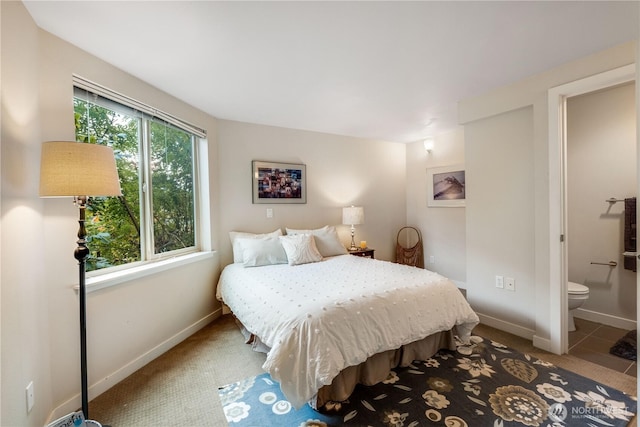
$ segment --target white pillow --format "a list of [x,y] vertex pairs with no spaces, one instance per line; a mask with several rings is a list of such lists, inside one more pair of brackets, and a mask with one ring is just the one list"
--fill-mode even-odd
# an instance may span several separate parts
[[347,251],[340,240],[337,232],[334,226],[328,226],[328,225],[321,228],[312,230],[299,230],[286,228],[287,235],[306,234],[310,234],[314,236],[316,246],[321,255],[325,257],[347,254]]
[[288,261],[287,255],[280,241],[278,236],[268,236],[270,237],[254,238],[240,237],[236,238],[236,242],[242,254],[243,264],[246,267],[251,267],[276,264],[286,264]]
[[259,234],[244,232],[230,231],[229,235],[233,250],[234,263],[244,263],[242,252],[236,243],[236,239],[240,237],[247,238],[260,238],[274,236],[281,236],[283,232],[279,229],[269,233]]
[[280,236],[279,238],[286,253],[289,265],[296,265],[321,261],[323,256],[318,252],[313,236],[309,234],[296,234],[298,235]]

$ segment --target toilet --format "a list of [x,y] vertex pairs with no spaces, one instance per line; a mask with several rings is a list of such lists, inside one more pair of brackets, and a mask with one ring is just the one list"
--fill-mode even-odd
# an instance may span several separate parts
[[573,311],[582,305],[589,297],[589,288],[584,285],[568,281],[568,304],[569,308],[568,317],[568,331],[571,332],[576,330],[573,313]]

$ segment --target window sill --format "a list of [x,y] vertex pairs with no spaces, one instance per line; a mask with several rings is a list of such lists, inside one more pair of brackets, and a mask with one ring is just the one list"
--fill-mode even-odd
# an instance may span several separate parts
[[[209,251],[207,252],[199,252],[150,263],[139,266],[104,274],[86,279],[86,293],[89,293],[126,282],[181,266],[214,257],[215,251]],[[79,288],[77,285],[73,287],[77,292]]]

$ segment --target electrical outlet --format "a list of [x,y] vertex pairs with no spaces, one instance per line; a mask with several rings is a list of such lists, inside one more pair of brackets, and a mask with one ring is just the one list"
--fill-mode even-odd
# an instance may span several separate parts
[[436,263],[435,262],[435,258],[432,254],[429,259],[429,262],[432,264]]
[[495,284],[496,288],[500,288],[500,289],[504,288],[504,277],[502,276],[495,276]]
[[512,291],[515,291],[515,279],[513,278],[507,277],[505,281],[505,289]]
[[266,211],[266,217],[269,218],[273,218],[273,209],[271,208],[267,208]]
[[32,381],[27,385],[26,390],[26,394],[27,412],[31,411],[34,405],[34,390],[33,381]]

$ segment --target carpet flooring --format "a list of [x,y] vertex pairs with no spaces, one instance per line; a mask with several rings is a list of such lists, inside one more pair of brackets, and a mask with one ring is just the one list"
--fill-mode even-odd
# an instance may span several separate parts
[[[253,351],[243,342],[243,338],[230,316],[223,316],[119,383],[90,402],[90,418],[113,427],[155,427],[185,425],[197,427],[222,426],[228,425],[218,395],[218,388],[245,378],[262,374],[262,365],[265,359],[264,355]],[[478,325],[473,333],[492,339],[533,357],[539,358],[629,394],[636,394],[636,378],[569,355],[555,355],[535,348],[530,341],[484,325]],[[630,425],[635,427],[635,418]]]
[[358,386],[348,401],[328,404],[324,411],[315,411],[307,405],[295,410],[283,396],[277,383],[266,374],[248,378],[221,388],[219,394],[229,426],[245,427],[256,426],[378,426],[383,427],[452,426],[467,427],[471,426],[534,427],[551,425],[581,426],[596,425],[625,427],[635,415],[637,408],[636,398],[493,341],[474,335],[471,346],[459,344],[456,351],[442,350],[427,361],[416,361],[410,366],[393,370],[387,380],[370,387]]

